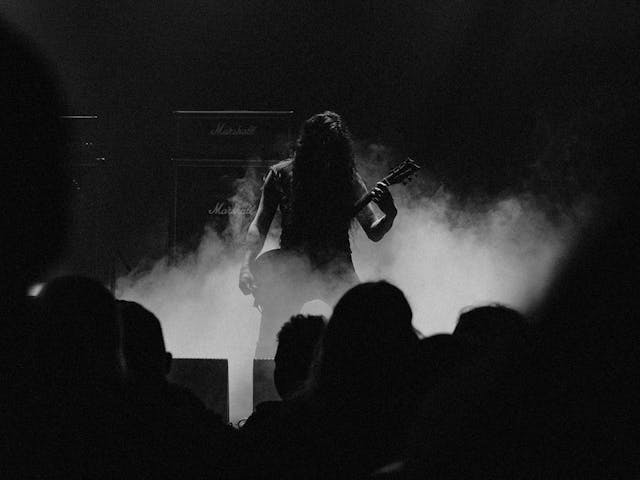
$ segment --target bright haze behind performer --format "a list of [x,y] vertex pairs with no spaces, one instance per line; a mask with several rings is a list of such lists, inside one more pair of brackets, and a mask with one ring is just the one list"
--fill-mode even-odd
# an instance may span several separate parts
[[[279,328],[308,301],[320,299],[331,305],[349,288],[359,281],[352,262],[349,234],[354,218],[354,204],[369,191],[355,169],[353,144],[350,133],[339,115],[333,112],[326,111],[311,117],[303,123],[294,156],[271,167],[266,177],[256,215],[249,227],[246,240],[247,249],[239,278],[239,287],[245,295],[254,294],[257,305],[262,309],[262,320],[256,355],[257,359],[273,357],[276,334]],[[355,216],[370,240],[379,241],[392,226],[397,211],[386,184],[380,181],[374,189],[372,198],[384,215],[378,218],[370,205],[366,205]],[[261,268],[259,276],[254,261],[262,249],[272,221],[279,207],[282,216],[281,249],[275,263]]]

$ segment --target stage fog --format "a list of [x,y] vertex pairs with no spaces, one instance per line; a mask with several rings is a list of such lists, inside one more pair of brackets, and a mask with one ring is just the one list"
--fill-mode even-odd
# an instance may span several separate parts
[[[586,217],[588,209],[583,203],[554,215],[553,220],[541,209],[535,196],[527,194],[486,201],[460,203],[426,168],[407,186],[393,186],[391,190],[399,210],[393,229],[378,243],[370,242],[357,224],[352,228],[351,237],[354,264],[362,281],[386,279],[404,291],[412,307],[414,326],[426,335],[452,331],[460,311],[468,306],[491,302],[504,303],[526,312],[541,298],[551,278]],[[230,418],[235,421],[251,413],[251,364],[259,331],[260,313],[253,305],[253,298],[242,294],[238,287],[238,276],[241,260],[243,235],[250,218],[245,215],[246,206],[258,201],[261,179],[251,171],[238,184],[236,193],[231,200],[238,208],[226,231],[219,233],[212,228],[206,229],[198,248],[174,258],[165,257],[153,263],[145,262],[131,274],[118,279],[116,293],[119,298],[138,301],[156,314],[161,320],[168,349],[178,358],[229,358]],[[368,143],[358,145],[357,167],[368,185],[373,186],[402,155],[383,146]],[[277,247],[279,234],[278,222],[274,222],[264,250]],[[311,313],[330,313],[330,307],[314,302],[305,307]]]

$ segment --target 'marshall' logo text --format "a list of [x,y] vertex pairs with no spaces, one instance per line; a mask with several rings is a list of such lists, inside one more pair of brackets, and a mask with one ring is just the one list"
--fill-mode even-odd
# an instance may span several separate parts
[[243,207],[237,205],[231,206],[226,205],[222,202],[218,202],[213,209],[209,209],[208,212],[209,215],[255,215],[256,211],[255,207],[251,206],[247,206]]
[[223,122],[219,122],[215,128],[210,130],[210,135],[215,136],[252,136],[256,134],[257,126],[253,125],[245,126],[246,127],[240,126],[232,127]]

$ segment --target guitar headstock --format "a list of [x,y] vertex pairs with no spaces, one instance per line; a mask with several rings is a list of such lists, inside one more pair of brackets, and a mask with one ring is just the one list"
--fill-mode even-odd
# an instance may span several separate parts
[[408,156],[405,160],[391,170],[387,176],[382,180],[389,185],[397,184],[401,183],[406,184],[411,181],[412,177],[419,168],[421,167],[410,158]]

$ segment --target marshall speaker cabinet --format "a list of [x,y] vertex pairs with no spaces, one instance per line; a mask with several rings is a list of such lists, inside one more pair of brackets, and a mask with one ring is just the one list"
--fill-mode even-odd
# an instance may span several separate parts
[[73,115],[61,117],[69,132],[69,142],[67,146],[70,156],[71,173],[72,177],[71,222],[69,230],[67,248],[61,260],[60,273],[85,275],[99,280],[106,284],[111,284],[113,280],[113,247],[110,242],[111,217],[110,198],[108,187],[110,183],[110,167],[104,155],[104,149],[101,139],[100,118],[96,115]]
[[264,175],[270,166],[290,156],[292,149],[292,111],[175,111],[174,115],[176,127],[176,141],[173,158],[173,203],[170,239],[172,249],[186,251],[195,250],[206,230],[213,231],[229,240],[237,240],[241,238],[255,212]]

